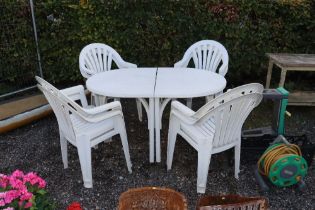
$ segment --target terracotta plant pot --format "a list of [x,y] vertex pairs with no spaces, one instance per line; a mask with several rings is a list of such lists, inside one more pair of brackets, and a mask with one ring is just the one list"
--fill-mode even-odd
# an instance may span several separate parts
[[119,199],[119,205],[118,210],[176,210],[187,210],[187,205],[186,198],[182,194],[171,189],[166,188],[150,187],[145,187],[139,188],[130,189],[126,192],[122,193]]
[[237,195],[223,195],[221,196],[205,196],[200,198],[197,204],[196,209],[197,210],[215,210],[246,209],[251,209],[264,210],[269,209],[268,206],[268,202],[266,198],[262,197],[244,197]]

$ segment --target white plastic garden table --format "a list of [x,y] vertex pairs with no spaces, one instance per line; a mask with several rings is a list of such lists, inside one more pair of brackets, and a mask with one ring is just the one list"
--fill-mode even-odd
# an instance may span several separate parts
[[[149,156],[150,162],[154,162],[154,141],[155,143],[156,163],[161,161],[160,139],[161,119],[164,109],[168,101],[173,98],[186,98],[201,97],[215,94],[222,91],[226,85],[226,81],[224,77],[216,73],[203,70],[188,68],[128,68],[109,71],[96,74],[89,78],[86,83],[88,90],[98,95],[101,95],[120,98],[140,98],[141,101],[147,113],[148,118],[149,138]],[[144,99],[149,98],[149,102]]]

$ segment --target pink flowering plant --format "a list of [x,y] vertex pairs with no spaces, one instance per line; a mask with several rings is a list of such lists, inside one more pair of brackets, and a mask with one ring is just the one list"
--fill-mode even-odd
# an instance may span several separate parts
[[25,174],[21,170],[16,170],[10,175],[0,174],[0,209],[8,210],[21,209],[38,210],[43,209],[48,210],[55,209],[55,205],[48,199],[47,191],[45,190],[46,182],[40,177],[36,173],[32,172]]

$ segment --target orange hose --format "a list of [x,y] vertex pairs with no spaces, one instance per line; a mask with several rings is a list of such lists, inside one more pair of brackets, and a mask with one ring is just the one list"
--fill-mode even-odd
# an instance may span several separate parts
[[[281,144],[276,146],[267,152],[264,153],[260,158],[257,163],[258,169],[261,174],[267,176],[269,175],[269,172],[272,165],[281,158],[288,157],[286,156],[295,155],[302,156],[301,150],[300,149],[297,145],[293,144],[285,145],[287,144]],[[264,164],[260,164],[262,163],[263,160],[264,162]]]

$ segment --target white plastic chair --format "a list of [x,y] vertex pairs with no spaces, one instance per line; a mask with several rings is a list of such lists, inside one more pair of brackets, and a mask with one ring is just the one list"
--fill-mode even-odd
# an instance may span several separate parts
[[[114,61],[118,68],[137,68],[137,65],[124,61],[118,53],[114,49],[107,45],[100,43],[91,43],[83,48],[80,53],[79,60],[79,65],[80,71],[83,77],[88,78],[93,75],[102,72],[112,70],[112,62]],[[92,93],[92,98],[95,98],[97,105],[101,104],[106,103],[106,97],[104,98],[101,96],[95,97],[95,94]],[[139,120],[142,121],[142,110],[141,101],[137,99],[137,107]]]
[[[228,67],[229,57],[227,51],[223,45],[216,41],[212,40],[203,40],[195,43],[187,49],[182,59],[178,62],[174,64],[174,67],[182,68],[187,67],[191,59],[193,59],[194,66],[198,69],[202,69],[210,71],[215,72],[223,76],[227,73]],[[192,106],[192,97],[187,100],[187,105],[190,109]],[[206,99],[207,102],[213,99],[213,96],[207,96]]]
[[198,154],[197,185],[197,192],[204,194],[206,187],[208,171],[212,154],[218,153],[234,147],[235,153],[235,178],[238,178],[240,162],[241,130],[244,122],[251,111],[261,102],[263,87],[262,85],[253,83],[235,88],[219,96],[206,104],[196,112],[177,101],[172,102],[168,137],[167,158],[167,169],[170,170],[172,165],[174,151],[177,133],[178,134],[183,137],[193,148],[197,150]]
[[[117,134],[121,135],[120,136],[127,164],[128,171],[132,173],[126,130],[122,112],[120,102],[116,101],[93,108],[88,108],[87,101],[84,93],[84,89],[82,85],[77,86],[65,89],[60,91],[43,79],[39,77],[35,77],[38,82],[38,87],[44,94],[52,108],[56,116],[59,127],[61,151],[64,168],[68,168],[67,145],[68,141],[77,148],[85,188],[92,188],[92,176],[91,153],[91,148],[108,139]],[[75,102],[75,101],[79,100],[82,105],[82,107]]]

